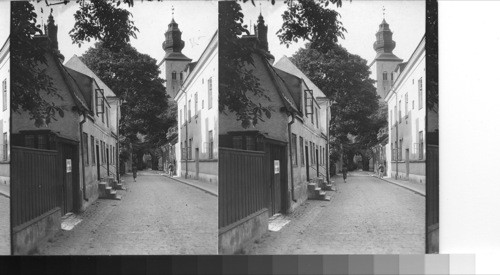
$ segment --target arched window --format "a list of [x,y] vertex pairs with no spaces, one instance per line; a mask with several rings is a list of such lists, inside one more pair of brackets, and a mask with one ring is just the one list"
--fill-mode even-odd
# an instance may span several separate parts
[[383,80],[387,80],[387,73],[385,70],[383,73]]
[[174,72],[176,71],[172,72],[172,80],[175,80],[176,78],[176,72]]

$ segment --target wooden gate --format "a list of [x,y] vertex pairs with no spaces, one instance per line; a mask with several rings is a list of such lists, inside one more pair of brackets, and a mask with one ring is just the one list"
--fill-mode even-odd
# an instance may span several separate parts
[[22,147],[11,146],[11,213],[12,228],[30,221],[60,206],[61,204],[62,174],[61,168],[58,164],[58,155],[57,151],[51,150],[35,149]]
[[427,144],[426,161],[426,253],[439,253],[439,146]]
[[62,169],[63,177],[63,186],[62,190],[63,194],[63,199],[61,207],[61,212],[63,215],[67,213],[78,209],[79,206],[77,205],[78,199],[78,192],[79,188],[78,173],[79,165],[78,167],[77,147],[76,145],[64,142],[60,142],[59,145],[60,160],[60,164]]
[[[268,175],[270,179],[269,191],[270,197],[269,195],[268,207],[270,216],[280,212],[284,213],[287,207],[286,204],[287,178],[287,170],[286,145],[280,145],[272,143],[267,143],[268,163],[269,170]],[[278,169],[275,168],[278,166]]]
[[219,229],[228,226],[245,218],[267,207],[267,194],[269,183],[264,176],[265,164],[265,153],[260,151],[250,151],[220,147],[219,149]]

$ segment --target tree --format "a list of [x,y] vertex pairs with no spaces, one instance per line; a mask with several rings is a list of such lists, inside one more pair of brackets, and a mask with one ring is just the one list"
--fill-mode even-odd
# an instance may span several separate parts
[[[11,76],[11,88],[12,92],[11,107],[14,112],[27,111],[38,127],[56,119],[58,114],[61,118],[64,114],[63,109],[44,99],[43,90],[46,94],[57,95],[52,83],[51,77],[47,75],[41,65],[46,64],[46,53],[52,49],[36,41],[36,35],[43,34],[33,5],[26,1],[20,2],[16,1],[11,4]],[[85,41],[95,39],[106,44],[108,48],[117,49],[130,41],[130,37],[135,37],[135,32],[138,30],[130,19],[131,15],[127,10],[119,8],[122,2],[132,7],[134,0],[112,0],[108,1],[100,0],[76,0],[81,7],[75,14],[75,25],[70,34],[74,43],[80,45]],[[56,3],[45,1],[47,7],[58,4],[66,4],[70,1],[64,1]]]
[[99,41],[95,46],[86,51],[82,57],[82,61],[105,83],[113,90],[120,99],[124,100],[121,109],[120,133],[125,137],[124,142],[138,142],[137,134],[145,135],[147,143],[152,147],[156,147],[165,143],[166,134],[169,128],[176,125],[175,106],[169,104],[163,83],[165,81],[160,78],[156,60],[145,54],[140,53],[128,43],[122,45],[119,51],[114,51],[106,46],[110,45]]
[[[266,98],[265,93],[260,86],[259,81],[252,74],[252,70],[248,68],[254,65],[252,55],[263,53],[253,45],[244,42],[240,39],[243,34],[249,34],[248,26],[243,24],[244,16],[241,11],[241,5],[236,2],[228,1],[219,3],[219,18],[220,34],[219,39],[220,77],[220,92],[219,111],[223,113],[227,111],[235,113],[237,118],[245,128],[258,123],[271,115],[270,110],[265,108],[249,99],[249,95]],[[283,2],[289,7],[282,16],[283,24],[278,34],[281,43],[288,45],[301,39],[309,41],[312,48],[324,53],[337,44],[338,37],[343,37],[344,28],[338,19],[339,14],[328,5],[342,6],[342,0],[287,0]],[[255,5],[255,1],[251,0],[251,4]],[[243,4],[249,1],[243,0]],[[272,0],[272,5],[276,2]]]
[[324,53],[311,47],[308,43],[305,48],[299,50],[291,59],[294,64],[306,74],[308,78],[322,90],[328,98],[338,103],[331,107],[330,142],[334,151],[332,161],[339,160],[340,145],[350,143],[350,137],[355,137],[354,144],[351,144],[353,154],[368,148],[377,143],[377,135],[380,128],[385,126],[385,120],[386,112],[383,107],[379,108],[379,97],[374,86],[374,82],[370,77],[370,72],[366,61],[357,55],[353,55],[340,45],[336,44],[328,51]]

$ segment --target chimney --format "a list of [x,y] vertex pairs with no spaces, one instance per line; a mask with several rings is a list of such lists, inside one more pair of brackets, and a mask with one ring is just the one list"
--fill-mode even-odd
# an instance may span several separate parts
[[53,16],[51,11],[50,15],[49,15],[47,23],[48,23],[45,27],[45,33],[49,39],[51,47],[53,48],[56,54],[61,61],[62,62],[64,61],[64,57],[60,52],[58,48],[58,38],[57,40],[58,27],[55,23]]

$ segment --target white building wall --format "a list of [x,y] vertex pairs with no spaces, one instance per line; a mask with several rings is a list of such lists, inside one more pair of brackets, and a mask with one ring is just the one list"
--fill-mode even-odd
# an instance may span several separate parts
[[9,185],[10,183],[10,128],[10,68],[10,41],[6,40],[0,52],[0,102],[0,184],[4,184]]

